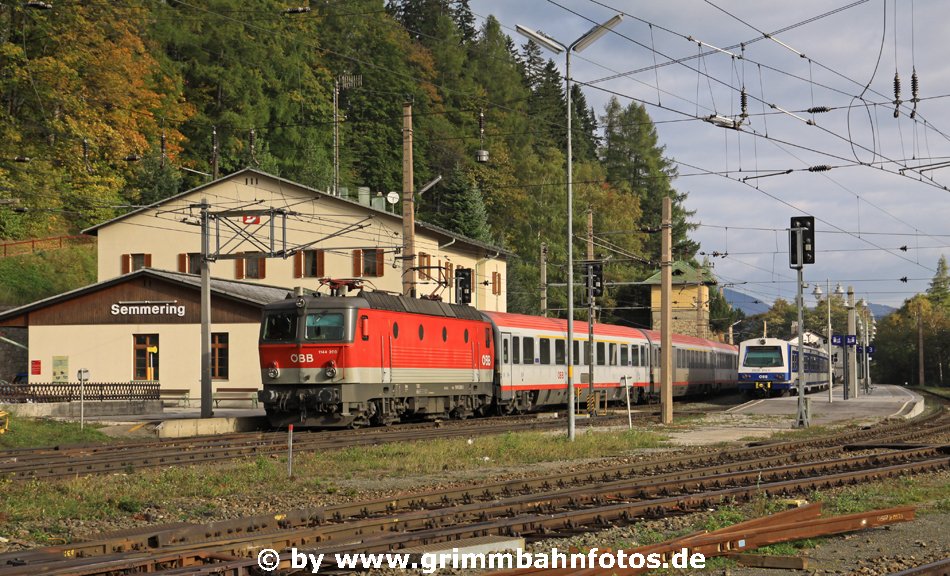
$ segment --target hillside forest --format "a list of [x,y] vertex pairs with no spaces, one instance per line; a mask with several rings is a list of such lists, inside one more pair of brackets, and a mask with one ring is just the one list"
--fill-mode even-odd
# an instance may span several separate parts
[[[537,44],[509,36],[492,16],[478,26],[466,0],[360,0],[292,5],[276,0],[148,0],[142,1],[60,0],[53,2],[0,1],[0,242],[75,234],[84,228],[249,166],[323,191],[334,186],[334,141],[337,128],[340,187],[368,186],[373,193],[402,190],[402,124],[404,103],[412,104],[415,186],[443,177],[440,184],[416,199],[418,219],[509,250],[507,293],[509,311],[540,312],[539,257],[543,243],[548,248],[548,283],[564,283],[566,254],[565,166],[567,97],[559,68]],[[581,86],[572,85],[575,257],[585,257],[587,210],[592,211],[594,231],[612,233],[597,242],[596,257],[610,257],[603,270],[607,284],[640,281],[656,271],[660,257],[660,209],[663,197],[673,198],[673,258],[695,262],[699,247],[690,237],[692,214],[683,205],[689,191],[673,188],[678,173],[643,105],[614,98],[600,111],[589,106]],[[602,303],[604,320],[643,325],[649,322],[648,290],[628,285],[609,289]],[[721,333],[742,317],[714,290],[711,305],[712,328]],[[556,311],[566,307],[566,289],[549,290],[549,308]],[[25,288],[31,299],[64,290],[60,280],[48,289]],[[78,278],[59,257],[56,277]],[[22,296],[0,289],[5,304],[19,303]],[[788,304],[778,301],[770,314],[779,316]],[[475,161],[478,150],[488,151],[489,162]],[[74,260],[94,271],[87,255]]]

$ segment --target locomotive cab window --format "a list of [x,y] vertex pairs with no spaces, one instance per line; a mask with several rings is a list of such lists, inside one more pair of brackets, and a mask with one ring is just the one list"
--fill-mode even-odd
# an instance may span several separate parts
[[297,328],[297,311],[287,311],[268,313],[263,322],[262,335],[262,340],[266,342],[288,342],[296,340]]
[[780,346],[750,346],[746,348],[745,355],[743,361],[743,365],[749,367],[782,367],[784,363],[782,356],[782,350]]
[[340,342],[345,339],[343,314],[338,312],[323,312],[319,313],[311,313],[306,315],[306,327],[305,338],[309,341]]

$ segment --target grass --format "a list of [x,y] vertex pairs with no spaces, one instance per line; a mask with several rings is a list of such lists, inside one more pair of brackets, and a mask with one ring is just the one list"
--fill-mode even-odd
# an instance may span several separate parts
[[262,494],[302,494],[321,502],[330,494],[350,496],[359,492],[353,485],[381,478],[405,477],[422,479],[415,484],[430,483],[433,475],[453,471],[464,472],[545,462],[592,459],[627,454],[634,450],[661,446],[665,438],[652,432],[635,430],[612,433],[578,432],[574,443],[562,436],[535,432],[473,438],[470,444],[466,439],[433,439],[425,442],[385,444],[317,453],[294,453],[294,478],[287,478],[287,462],[283,456],[271,455],[219,465],[201,465],[142,470],[128,475],[81,477],[66,480],[18,482],[0,479],[0,510],[6,523],[27,525],[37,523],[45,527],[32,535],[39,542],[53,542],[62,535],[61,525],[68,519],[90,521],[131,516],[149,509],[162,510],[163,521],[206,521],[228,505],[228,499],[252,498],[257,502]]
[[859,487],[849,487],[833,495],[817,492],[811,495],[810,500],[824,502],[824,515],[837,514],[848,514],[899,506],[934,503],[934,508],[941,511],[950,511],[950,485],[939,478],[935,480],[925,476],[891,479],[884,482],[863,484]]
[[102,426],[96,425],[88,425],[81,429],[78,422],[66,422],[47,419],[21,418],[12,413],[10,417],[9,430],[4,434],[0,434],[0,448],[4,449],[21,448],[33,448],[110,442],[115,440],[99,431]]

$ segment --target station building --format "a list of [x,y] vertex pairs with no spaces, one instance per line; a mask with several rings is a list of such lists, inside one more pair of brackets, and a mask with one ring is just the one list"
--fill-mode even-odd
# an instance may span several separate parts
[[[403,219],[380,197],[363,190],[356,198],[332,195],[253,169],[246,169],[92,227],[83,233],[97,236],[97,284],[0,313],[0,326],[28,330],[28,383],[75,382],[78,368],[88,369],[91,382],[158,381],[162,389],[190,390],[192,399],[200,395],[200,323],[201,205],[206,205],[209,219],[212,286],[212,360],[213,388],[260,388],[257,342],[261,309],[266,303],[287,297],[297,288],[327,294],[330,290],[320,279],[345,279],[371,290],[402,293]],[[454,280],[458,269],[472,269],[471,305],[483,310],[506,311],[506,250],[416,221],[412,281],[416,296],[456,302]]]

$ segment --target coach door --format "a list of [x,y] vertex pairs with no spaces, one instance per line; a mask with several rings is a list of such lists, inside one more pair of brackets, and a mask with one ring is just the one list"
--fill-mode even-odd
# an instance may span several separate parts
[[[512,385],[512,337],[510,333],[502,333],[502,350],[496,360],[500,366],[500,371],[501,385],[503,392]],[[511,393],[510,389],[506,391]]]

